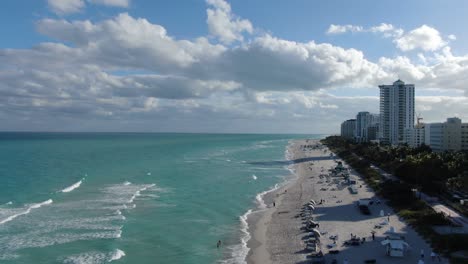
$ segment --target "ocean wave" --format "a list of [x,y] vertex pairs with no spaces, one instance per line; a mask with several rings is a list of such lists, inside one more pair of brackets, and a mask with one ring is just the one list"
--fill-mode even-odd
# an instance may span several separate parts
[[252,174],[252,176],[253,180],[257,180],[257,176],[254,174]]
[[247,245],[247,242],[251,239],[251,235],[248,231],[249,226],[247,221],[248,217],[252,212],[250,208],[246,213],[239,217],[241,224],[241,229],[240,229],[242,234],[240,243],[228,247],[231,253],[231,258],[227,259],[221,261],[221,263],[226,264],[242,264],[246,263],[246,258],[250,249]]
[[73,255],[69,256],[63,259],[62,260],[63,263],[70,264],[99,264],[107,262],[112,262],[112,261],[120,259],[125,256],[125,252],[119,249],[117,249],[110,252],[104,253],[106,252],[98,252],[94,251]]
[[[135,201],[137,197],[156,199],[158,191],[163,190],[154,184],[135,184],[128,182],[106,185],[89,195],[86,199],[78,200],[74,199],[61,201],[50,206],[42,213],[34,214],[34,217],[25,217],[20,220],[15,220],[21,227],[21,231],[11,233],[9,229],[17,226],[3,225],[0,230],[10,232],[0,236],[0,259],[17,254],[20,250],[28,248],[39,248],[81,241],[108,239],[117,239],[122,237],[122,230],[125,224],[126,218],[123,214],[136,207]],[[54,203],[51,199],[40,203],[27,205],[20,208],[0,207],[0,225],[8,222],[22,215],[28,214],[32,210]],[[126,254],[122,251],[116,251],[105,256],[108,261],[120,259]],[[86,259],[86,256],[74,256],[76,261]],[[74,262],[73,257],[67,259],[68,263],[81,263]]]
[[45,205],[48,205],[53,203],[53,202],[52,198],[43,202],[29,205],[25,208],[9,210],[4,210],[0,211],[0,216],[1,218],[4,212],[4,211],[11,212],[13,212],[13,214],[9,215],[6,217],[2,219],[0,219],[0,225],[11,221],[20,216],[28,214],[32,211],[31,210],[39,208]]
[[261,192],[256,195],[256,201],[259,209],[261,210],[266,208],[267,207],[263,198],[265,195],[271,192],[275,191],[281,187],[281,186],[285,184],[285,183],[281,184],[275,184],[274,187],[266,191]]
[[67,187],[60,191],[63,193],[67,193],[72,191],[78,188],[79,188],[82,183],[82,182],[84,179],[84,178],[79,181],[75,183],[74,184]]
[[84,241],[102,239],[115,239],[121,237],[122,231],[120,230],[112,230],[110,231],[104,230],[97,232],[71,233],[70,232],[56,233],[52,234],[38,231],[38,234],[30,233],[26,233],[4,237],[0,238],[0,242],[2,246],[0,250],[4,251],[5,250],[9,253],[24,249],[31,248],[40,248],[57,245],[70,243],[78,241]]
[[112,254],[109,262],[111,262],[111,261],[120,259],[126,255],[125,252],[119,249],[115,250]]

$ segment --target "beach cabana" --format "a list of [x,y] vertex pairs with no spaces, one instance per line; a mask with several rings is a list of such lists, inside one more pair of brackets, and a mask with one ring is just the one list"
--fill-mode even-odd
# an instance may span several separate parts
[[316,237],[321,237],[320,231],[318,229],[314,228],[311,230],[311,234]]
[[388,256],[397,257],[403,257],[406,250],[409,246],[410,245],[401,239],[402,238],[396,237],[388,237],[388,238],[382,241],[381,244],[386,247],[386,253]]

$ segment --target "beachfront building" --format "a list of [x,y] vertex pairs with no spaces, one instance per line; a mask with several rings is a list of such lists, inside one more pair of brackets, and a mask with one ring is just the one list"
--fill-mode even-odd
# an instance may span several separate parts
[[352,139],[355,137],[356,119],[351,119],[344,121],[341,125],[341,136],[348,139]]
[[381,117],[377,114],[372,114],[368,112],[359,112],[356,117],[356,125],[355,138],[356,142],[368,142],[368,141],[377,139],[375,134],[378,130],[378,126],[380,118]]
[[405,142],[411,147],[415,148],[420,146],[425,143],[425,124],[423,123],[419,123],[413,128],[409,128],[405,129]]
[[468,151],[468,123],[462,123],[461,128],[461,149],[464,150]]
[[[437,152],[446,151],[457,151],[462,150],[462,136],[463,135],[463,141],[467,140],[466,139],[466,135],[467,134],[462,134],[462,126],[463,126],[463,132],[466,132],[468,124],[462,124],[461,119],[455,117],[451,118],[447,118],[447,121],[442,123],[430,123],[425,125],[425,144],[431,147],[432,150]],[[466,142],[463,147],[465,147]]]
[[367,130],[369,119],[370,112],[359,112],[356,117],[356,123],[355,138],[356,142],[363,142],[367,141],[364,139],[367,138]]
[[405,84],[402,80],[397,80],[391,85],[379,85],[380,93],[380,127],[379,125],[380,142],[395,145],[405,142],[404,137],[404,133],[405,129],[414,128],[414,113],[415,101],[414,90],[415,86],[412,84]]
[[368,140],[370,141],[374,141],[378,140],[379,134],[379,123],[372,125],[367,128]]

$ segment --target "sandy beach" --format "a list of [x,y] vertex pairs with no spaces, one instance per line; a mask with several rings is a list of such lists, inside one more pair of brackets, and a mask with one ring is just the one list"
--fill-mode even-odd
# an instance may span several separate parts
[[[449,263],[444,259],[433,261],[430,256],[432,251],[428,243],[406,224],[382,201],[378,203],[379,199],[356,173],[350,169],[350,178],[356,181],[357,194],[352,194],[344,183],[344,179],[328,177],[330,169],[335,168],[340,159],[330,156],[330,151],[315,140],[297,140],[292,143],[288,149],[296,163],[292,166],[295,172],[296,177],[280,188],[267,194],[264,198],[267,208],[254,213],[248,219],[250,232],[252,237],[248,243],[250,250],[247,260],[248,264],[283,263],[312,263],[310,256],[311,252],[306,249],[306,241],[310,234],[304,229],[306,219],[300,216],[304,206],[312,199],[317,202],[311,218],[320,225],[317,229],[321,232],[319,250],[323,252],[326,263],[331,263],[335,260],[339,263],[363,263],[367,260],[376,260],[376,263],[417,263],[421,258],[421,249],[424,253],[424,263]],[[380,244],[385,238],[391,226],[395,233],[404,237],[405,241],[410,246],[403,257],[391,257],[386,255],[386,247]],[[357,205],[358,199],[371,198],[375,202],[369,206],[372,215],[365,215],[361,213]],[[351,235],[366,239],[363,243],[353,246],[344,245],[345,241],[351,239]],[[304,145],[321,146],[316,148],[303,148]],[[330,250],[338,250],[338,254],[329,254]],[[336,243],[330,237],[337,236]],[[376,232],[374,241],[371,232]],[[324,204],[318,204],[320,200],[324,200]],[[382,228],[374,228],[378,224]],[[380,216],[382,210],[385,216]],[[349,167],[343,162],[345,168]]]

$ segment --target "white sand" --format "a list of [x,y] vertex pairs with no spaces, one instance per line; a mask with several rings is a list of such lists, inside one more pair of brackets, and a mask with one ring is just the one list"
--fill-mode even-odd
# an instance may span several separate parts
[[[310,158],[320,158],[325,159],[301,162],[293,165],[296,172],[297,178],[291,181],[285,186],[272,193],[267,194],[264,199],[268,206],[265,210],[252,214],[248,221],[252,238],[248,244],[251,250],[247,259],[248,263],[262,264],[271,263],[311,263],[311,259],[307,257],[310,253],[305,250],[304,239],[309,233],[300,228],[304,227],[303,218],[298,216],[304,204],[313,199],[317,202],[324,198],[326,202],[322,205],[317,205],[313,215],[315,221],[319,222],[320,226],[319,230],[327,233],[321,237],[321,247],[327,263],[335,259],[342,264],[346,258],[349,264],[362,263],[367,259],[376,259],[378,263],[417,263],[420,258],[420,250],[423,249],[425,254],[424,263],[440,263],[430,259],[431,248],[416,232],[395,215],[391,209],[383,203],[370,206],[371,215],[362,215],[358,209],[356,203],[361,198],[377,198],[370,188],[359,178],[355,172],[351,170],[351,177],[357,179],[358,194],[351,195],[347,187],[330,182],[326,182],[327,178],[320,179],[319,174],[328,174],[328,169],[336,166],[335,160],[329,156],[330,152],[325,148],[321,149],[304,151],[300,146],[317,144],[318,141],[297,140],[291,145],[289,150],[293,155],[293,159]],[[392,257],[386,256],[385,247],[379,243],[385,238],[384,232],[388,230],[389,226],[405,237],[406,241],[411,247],[403,258]],[[359,246],[344,246],[343,241],[350,239],[351,233],[360,237],[365,237],[367,241]],[[380,229],[372,229],[376,225],[388,218],[379,216],[381,210],[390,214],[390,224]],[[338,235],[338,240],[334,249],[341,251],[337,254],[328,254],[327,244],[332,244],[333,240],[328,238],[332,235]],[[371,230],[376,231],[374,242],[371,237]],[[441,263],[449,263],[444,258]],[[277,207],[271,206],[274,200]]]

